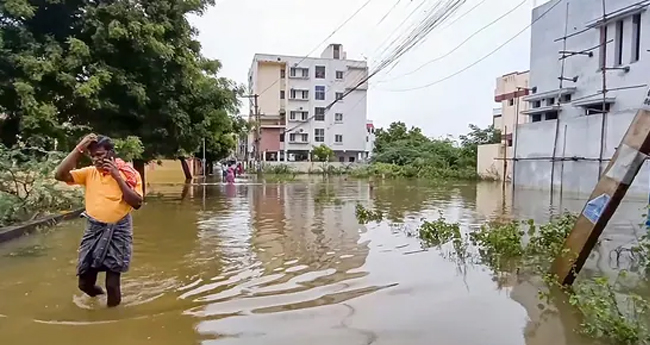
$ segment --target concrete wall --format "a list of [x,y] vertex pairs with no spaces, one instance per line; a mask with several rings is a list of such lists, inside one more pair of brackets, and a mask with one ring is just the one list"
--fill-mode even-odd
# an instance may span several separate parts
[[498,160],[497,158],[503,157],[504,150],[503,144],[488,144],[484,145],[479,145],[477,155],[477,172],[482,178],[497,179],[501,179],[503,175],[503,160]]
[[[546,120],[523,124],[518,127],[517,158],[552,157],[555,146],[555,156],[580,157],[599,159],[602,115],[586,115],[585,110],[578,103],[603,97],[598,94],[602,88],[602,75],[599,69],[599,51],[595,48],[593,57],[578,55],[564,59],[564,76],[569,78],[578,77],[577,83],[564,81],[562,88],[575,88],[570,100],[561,102],[557,120]],[[622,18],[624,25],[622,46],[623,58],[623,67],[629,67],[631,71],[611,70],[607,72],[607,96],[614,100],[605,122],[603,146],[603,159],[611,158],[644,98],[646,87],[629,87],[647,85],[650,68],[650,57],[647,51],[650,47],[650,14],[646,11],[641,13],[641,52],[639,61],[631,62],[632,44],[632,17],[628,15]],[[562,40],[554,41],[564,35],[565,19],[567,7],[565,1],[551,9],[554,1],[533,9],[533,19],[542,18],[533,24],[531,32],[530,88],[536,87],[536,94],[552,93],[560,88],[558,78],[562,73],[562,61],[558,59],[558,52],[564,48]],[[547,160],[518,160],[515,170],[515,184],[527,187],[546,189],[551,187],[551,172],[554,168],[553,186],[558,187],[562,184],[565,191],[589,193],[598,181],[599,162],[588,161],[551,162]],[[588,0],[571,0],[569,6],[568,34],[577,33],[566,41],[568,51],[579,51],[599,46],[600,31],[597,27],[577,34],[603,15],[600,2]],[[617,42],[615,26],[614,22],[608,24],[608,40],[613,40],[607,47],[606,67],[613,67]],[[634,193],[648,193],[648,162],[645,163],[630,190]],[[612,13],[639,2],[635,0],[607,0],[606,8]]]
[[[514,132],[515,125],[518,121],[519,124],[528,122],[528,116],[522,116],[521,112],[528,109],[528,103],[521,100],[524,93],[524,89],[529,87],[529,71],[524,72],[515,72],[497,78],[495,92],[495,98],[499,96],[501,107],[501,120],[498,127],[505,136]],[[520,115],[517,119],[517,109],[520,113]]]
[[280,136],[284,130],[283,128],[262,128],[261,136],[260,141],[260,152],[271,151],[280,151],[282,146],[280,140]]
[[[179,160],[165,159],[158,161],[153,161],[146,165],[145,170],[146,180],[147,184],[164,183],[183,183],[186,179]],[[190,171],[194,171],[194,159],[186,159],[190,168]]]
[[357,167],[363,164],[357,163],[353,163],[329,162],[325,163],[321,162],[267,162],[262,163],[269,166],[280,165],[285,165],[291,167],[292,171],[303,173],[316,172],[320,170],[324,165],[331,166],[335,168]]

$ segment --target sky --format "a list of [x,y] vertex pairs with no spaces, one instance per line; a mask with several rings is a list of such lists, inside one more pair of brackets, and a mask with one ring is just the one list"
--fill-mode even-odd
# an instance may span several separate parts
[[[492,108],[500,106],[494,102],[494,90],[497,77],[511,72],[529,70],[530,29],[513,38],[530,24],[531,9],[547,1],[540,0],[467,0],[454,15],[433,30],[423,41],[400,58],[392,68],[388,68],[371,79],[368,94],[368,117],[378,127],[385,127],[396,120],[422,129],[430,137],[456,136],[467,132],[469,123],[484,127],[492,124]],[[205,57],[221,60],[222,65],[221,76],[246,84],[248,71],[255,53],[303,56],[318,56],[329,43],[341,43],[349,59],[367,60],[371,71],[386,55],[385,51],[390,42],[400,34],[408,34],[416,22],[424,17],[424,10],[437,0],[218,0],[202,17],[192,16],[189,21],[199,30],[199,37]],[[338,30],[334,31],[368,1],[367,5]],[[488,57],[484,57],[508,40],[512,40]],[[422,2],[426,3],[409,17]]]

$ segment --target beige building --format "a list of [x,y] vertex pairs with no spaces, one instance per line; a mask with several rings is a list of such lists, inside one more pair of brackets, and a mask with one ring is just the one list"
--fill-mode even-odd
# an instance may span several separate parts
[[367,84],[368,69],[366,61],[349,59],[341,44],[330,44],[319,57],[306,57],[269,54],[255,54],[249,73],[249,90],[251,94],[257,94],[258,109],[254,108],[255,98],[251,98],[251,114],[259,110],[260,131],[258,140],[256,132],[252,132],[247,143],[240,145],[239,156],[255,157],[256,149],[262,161],[271,162],[310,162],[313,148],[325,144],[333,150],[337,161],[344,163],[361,162],[371,155],[367,148]]
[[483,177],[509,181],[512,174],[512,159],[516,150],[516,125],[526,123],[529,117],[522,114],[528,107],[528,103],[522,100],[529,92],[529,71],[515,72],[501,76],[496,79],[495,97],[495,102],[500,103],[500,107],[493,109],[493,123],[494,127],[500,130],[502,135],[502,141],[498,144],[481,145],[478,149],[477,166],[477,173]]

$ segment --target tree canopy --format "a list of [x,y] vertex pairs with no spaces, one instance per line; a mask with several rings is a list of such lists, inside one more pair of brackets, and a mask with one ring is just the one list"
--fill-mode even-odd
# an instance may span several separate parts
[[197,32],[187,20],[187,14],[202,14],[214,1],[130,0],[0,0],[0,112],[4,118],[0,120],[0,142],[10,147],[20,139],[36,146],[52,148],[55,138],[61,148],[69,148],[85,132],[94,131],[117,138],[138,137],[145,147],[141,157],[147,160],[160,156],[175,156],[196,152],[205,137],[208,150],[213,156],[226,155],[236,142],[232,134],[241,130],[241,121],[231,115],[237,111],[237,86],[232,81],[218,77],[220,62],[203,57],[196,36]]
[[500,135],[492,126],[482,129],[474,125],[469,126],[471,131],[467,134],[459,136],[460,142],[448,137],[439,139],[426,137],[419,128],[413,126],[409,130],[403,122],[394,122],[386,129],[378,129],[375,133],[376,137],[372,161],[378,163],[387,163],[402,166],[412,166],[430,169],[453,169],[457,170],[464,169],[475,173],[477,145],[500,142]]

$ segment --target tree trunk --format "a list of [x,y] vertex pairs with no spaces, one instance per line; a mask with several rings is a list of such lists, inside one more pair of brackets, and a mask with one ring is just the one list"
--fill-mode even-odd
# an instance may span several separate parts
[[185,182],[190,182],[192,179],[192,173],[186,160],[185,157],[179,157],[180,163],[181,161],[181,166],[183,170],[185,177]]
[[143,196],[144,195],[146,195],[146,185],[145,166],[145,162],[142,160],[133,160],[133,166],[136,171],[140,174],[142,181]]

